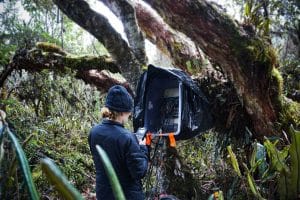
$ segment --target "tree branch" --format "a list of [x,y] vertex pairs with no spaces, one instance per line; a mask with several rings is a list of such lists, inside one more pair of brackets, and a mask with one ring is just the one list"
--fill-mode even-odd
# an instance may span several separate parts
[[11,63],[19,69],[24,69],[30,71],[40,71],[44,69],[47,69],[55,71],[65,72],[69,69],[74,70],[86,71],[91,69],[95,69],[100,71],[103,70],[108,70],[114,73],[120,72],[119,68],[114,61],[110,57],[104,56],[94,57],[96,56],[77,56],[63,55],[53,52],[46,52],[39,49],[33,49],[31,50],[23,49],[16,52]]
[[132,96],[134,95],[133,91],[132,91],[128,82],[119,80],[120,79],[115,78],[105,71],[93,70],[82,70],[84,71],[79,70],[75,76],[77,78],[82,79],[85,83],[94,85],[99,91],[106,92],[110,89],[109,88],[116,84],[124,86]]
[[120,34],[113,28],[105,17],[91,9],[86,1],[82,0],[54,0],[54,3],[73,21],[86,30],[98,39],[108,50],[112,57],[116,61],[119,66],[123,76],[132,84],[135,86],[137,82],[140,72],[140,66],[141,64],[134,55],[131,49],[126,42],[122,38]]
[[134,53],[138,60],[139,60],[143,63],[147,63],[147,60],[145,50],[145,43],[144,38],[137,24],[136,16],[134,7],[133,6],[129,1],[125,0],[101,0],[116,16],[120,18],[124,26],[124,29],[127,36],[128,41]]
[[96,86],[98,90],[102,91],[106,91],[112,86],[116,84],[120,84],[127,88],[130,93],[133,94],[133,92],[130,88],[128,82],[119,79],[112,76],[104,70],[107,70],[113,73],[117,73],[120,72],[119,68],[112,59],[112,58],[105,56],[96,57],[92,56],[83,56],[77,57],[71,56],[67,54],[63,55],[56,52],[47,52],[35,48],[31,50],[23,49],[16,52],[12,60],[8,65],[7,70],[3,71],[0,77],[1,88],[5,80],[14,69],[22,69],[26,70],[30,72],[38,72],[42,70],[47,69],[59,73],[65,73],[74,72],[76,73],[75,77],[81,79],[85,82],[92,85]]

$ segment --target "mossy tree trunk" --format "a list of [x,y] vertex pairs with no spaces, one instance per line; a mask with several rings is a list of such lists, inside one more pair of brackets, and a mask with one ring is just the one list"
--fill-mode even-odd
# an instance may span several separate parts
[[263,136],[270,136],[278,133],[275,129],[274,124],[278,118],[280,107],[278,99],[282,89],[277,78],[272,73],[277,64],[276,56],[272,47],[261,39],[248,33],[240,26],[228,17],[223,14],[210,4],[204,1],[193,1],[171,0],[162,1],[156,0],[149,0],[148,3],[164,18],[167,23],[175,29],[185,34],[195,42],[213,62],[222,68],[232,82],[235,88],[240,100],[245,107],[252,121],[253,127],[255,131],[254,136],[262,139]]

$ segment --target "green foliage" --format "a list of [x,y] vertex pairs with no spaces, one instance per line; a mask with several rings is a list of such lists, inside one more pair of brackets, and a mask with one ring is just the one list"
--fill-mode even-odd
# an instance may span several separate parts
[[[58,193],[48,186],[45,176],[43,176],[39,160],[44,157],[49,157],[62,165],[62,170],[71,182],[83,192],[87,189],[91,189],[91,196],[94,192],[93,185],[95,181],[93,163],[87,143],[87,136],[92,124],[97,123],[100,119],[99,115],[102,102],[100,94],[95,88],[88,86],[72,77],[75,75],[70,72],[66,78],[45,70],[33,75],[26,72],[15,72],[9,78],[5,87],[1,92],[7,92],[0,101],[0,106],[6,110],[9,120],[19,134],[18,138],[23,141],[30,137],[30,141],[24,146],[33,174],[33,178],[43,197],[45,195],[52,198],[58,198]],[[93,41],[89,44],[83,46],[81,41],[85,41],[90,37],[81,29],[60,12],[57,12],[57,7],[49,0],[35,1],[27,0],[23,1],[17,0],[5,1],[0,3],[4,10],[0,14],[1,31],[0,38],[0,65],[1,69],[8,63],[16,49],[26,47],[31,48],[38,42],[47,42],[61,45],[64,40],[64,50],[74,54],[86,54],[101,55],[108,53],[99,42]],[[23,191],[23,177],[18,177],[3,175],[3,171],[12,171],[13,175],[19,171],[19,167],[15,163],[13,159],[14,154],[11,149],[5,149],[6,153],[4,155],[0,173],[9,181],[0,183],[0,188],[5,190],[5,194],[8,199],[12,199],[19,191]],[[2,146],[6,146],[7,140],[3,140]],[[23,192],[22,197],[26,198],[27,194]],[[13,166],[15,170],[9,169]],[[63,19],[63,27],[61,22]]]
[[[254,195],[257,199],[265,199],[262,197],[270,194],[267,189],[270,189],[267,183],[270,181],[276,181],[278,185],[277,195],[273,196],[269,196],[268,198],[278,198],[280,195],[280,199],[296,199],[300,193],[300,151],[300,132],[296,130],[291,126],[289,133],[291,138],[291,144],[282,146],[278,150],[278,140],[271,142],[270,140],[266,139],[264,143],[264,146],[267,152],[268,157],[269,161],[268,168],[264,167],[264,173],[256,173],[257,169],[264,165],[266,158],[262,156],[258,156],[258,149],[254,148],[251,157],[249,161],[251,168],[248,168],[247,164],[243,163],[245,171],[240,177],[242,181],[247,180],[249,188]],[[238,161],[235,158],[231,161],[235,171],[240,171]],[[229,145],[228,150],[230,157],[236,157]],[[258,146],[254,144],[254,147]],[[253,178],[256,177],[256,180]]]
[[[99,115],[100,108],[103,102],[94,88],[86,86],[81,82],[73,78],[60,76],[43,70],[40,74],[32,75],[24,72],[16,73],[9,79],[7,86],[10,93],[7,97],[0,100],[1,106],[6,108],[9,119],[19,134],[20,141],[30,140],[24,148],[31,168],[33,178],[42,194],[50,198],[58,198],[58,194],[49,187],[46,179],[42,172],[39,160],[45,157],[50,157],[57,163],[59,163],[63,172],[72,183],[82,192],[87,188],[92,188],[94,183],[94,169],[87,142],[87,134],[92,124],[100,120]],[[293,141],[290,148],[290,157],[285,157],[288,148],[276,149],[276,143],[268,142],[269,156],[272,160],[268,170],[262,166],[265,162],[256,156],[258,152],[253,152],[249,164],[244,166],[246,172],[240,171],[238,161],[246,162],[244,147],[235,150],[236,155],[231,151],[235,159],[228,162],[218,154],[218,145],[213,134],[206,134],[191,141],[181,141],[178,148],[193,173],[198,179],[205,197],[211,193],[211,189],[216,185],[222,186],[228,199],[253,199],[252,192],[256,198],[267,196],[268,181],[279,180],[279,185],[289,186],[292,182],[284,182],[289,175],[288,171],[284,170],[280,176],[277,170],[291,167],[290,172],[296,178],[291,181],[298,184],[297,168],[296,155],[291,152],[294,146],[298,150]],[[56,8],[50,0],[35,1],[29,0],[5,0],[4,12],[0,14],[1,25],[0,30],[0,67],[5,66],[11,58],[12,52],[19,48],[32,46],[39,42],[48,42],[55,43],[61,46],[64,40],[64,50],[76,55],[83,54],[103,55],[108,53],[103,45],[91,38],[81,29],[60,12],[58,13]],[[296,24],[294,18],[300,15],[294,3],[297,1],[271,1],[269,7],[272,14],[268,19],[264,18],[261,5],[255,1],[246,0],[245,9],[246,22],[254,27],[256,33],[264,38],[272,31],[291,32]],[[276,51],[263,43],[254,41],[250,44],[245,44],[252,56],[266,71],[271,73],[281,92],[282,80],[277,70],[270,70],[277,64],[276,57]],[[299,73],[299,62],[297,57],[289,57],[282,61],[281,73],[283,72],[285,94],[291,94],[300,88],[298,79]],[[287,126],[292,123],[298,128],[300,123],[299,104],[294,102],[284,101],[281,116],[282,126]],[[12,198],[18,189],[22,190],[22,177],[8,177],[4,176],[12,187],[7,191]],[[17,173],[20,169],[14,166],[12,152],[10,148],[8,153],[2,157],[3,170],[8,170],[12,165]],[[198,63],[192,60],[187,63],[189,71],[194,72],[198,70]],[[30,19],[21,19],[19,12],[22,6],[28,14]],[[270,18],[277,15],[286,17],[284,22]],[[237,166],[234,170],[229,167],[232,162]],[[279,187],[285,191],[281,193],[287,193],[287,187]],[[6,145],[7,141],[3,139],[2,147]],[[240,174],[241,178],[236,178],[236,172]],[[82,41],[86,41],[86,45],[82,45]],[[284,28],[274,29],[275,26]],[[244,58],[242,51],[240,58]],[[257,170],[262,172],[257,175]],[[238,39],[236,43],[242,43]],[[240,48],[235,51],[240,52]],[[287,159],[291,160],[291,165]]]
[[200,73],[203,67],[202,65],[204,64],[202,63],[198,60],[196,59],[191,59],[193,60],[188,60],[186,63],[186,65],[187,69],[190,74],[195,74]]
[[[32,177],[28,162],[24,152],[16,137],[10,130],[7,126],[5,129],[6,129],[9,138],[12,142],[12,146],[13,145],[16,152],[17,157],[23,174],[24,176],[25,182],[29,192],[30,197],[34,200],[38,200],[39,199],[39,195],[37,191],[34,183]],[[3,137],[2,135],[1,138]],[[2,139],[1,142],[2,144]],[[3,135],[3,132],[2,133]]]
[[276,145],[278,142],[279,141],[275,141],[273,144],[271,141],[267,140],[264,142],[264,146],[266,147],[268,155],[271,161],[270,166],[270,170],[275,170],[281,172],[283,171],[288,173],[289,169],[286,163],[286,159],[288,155],[289,147],[290,146],[285,146],[283,150],[279,151],[276,147]]
[[0,66],[3,66],[8,63],[12,55],[16,49],[16,46],[14,45],[6,45],[1,42],[0,45]]
[[65,176],[55,164],[50,159],[46,158],[45,158],[41,160],[42,168],[47,177],[50,181],[55,187],[59,192],[62,198],[69,200],[83,200],[83,198],[82,196],[73,185],[71,185]]
[[63,51],[61,47],[58,46],[48,42],[37,42],[36,45],[37,48],[42,50],[46,52],[52,52],[64,55],[66,55],[65,51]]
[[[226,156],[220,149],[220,145],[218,142],[218,136],[213,131],[194,138],[192,140],[178,141],[176,149],[182,159],[181,162],[187,166],[178,166],[176,168],[178,176],[185,173],[185,170],[193,174],[193,177],[196,178],[196,182],[190,183],[189,177],[185,177],[185,186],[189,185],[196,194],[195,199],[208,199],[217,187],[222,191],[225,199],[253,199],[250,189],[248,190],[246,182],[242,182],[240,178],[238,178],[236,171],[232,168],[232,164],[229,157],[226,160]],[[241,155],[245,153],[241,147],[239,152],[236,156],[239,161]],[[196,190],[199,183],[201,190]],[[174,181],[175,178],[171,180],[169,181]]]
[[[251,168],[249,170],[246,164],[244,162],[243,165],[244,166],[246,173],[243,175],[245,176],[249,187],[251,191],[256,198],[260,200],[264,200],[264,199],[259,191],[259,188],[255,181],[253,177],[253,173],[256,171],[257,167],[261,165],[262,161],[262,159],[257,160],[256,158],[257,154],[257,150],[255,148],[250,159],[250,164]],[[235,171],[238,172],[240,178],[244,179],[240,171],[239,165],[235,155],[231,148],[231,146],[227,146],[227,149],[231,159],[232,166],[233,166]]]
[[250,24],[254,26],[259,34],[263,36],[268,36],[270,31],[270,19],[263,15],[262,13],[263,7],[263,3],[257,2],[253,0],[247,0],[245,1],[244,10],[245,22],[246,24]]
[[[51,158],[61,165],[64,173],[73,184],[83,192],[87,188],[93,188],[94,180],[90,177],[94,177],[94,171],[92,157],[91,157],[87,141],[88,133],[92,124],[100,120],[99,115],[102,102],[101,98],[99,98],[100,94],[96,89],[86,85],[81,81],[74,79],[76,78],[55,76],[50,73],[45,72],[35,75],[15,86],[21,90],[15,89],[9,99],[2,100],[2,105],[6,107],[8,118],[20,134],[19,137],[22,142],[32,134],[31,140],[27,144],[24,149],[28,156],[30,165],[33,167],[33,178],[42,194],[48,190],[47,196],[56,197],[57,193],[47,186],[47,179],[42,175],[39,160],[46,156]],[[9,165],[9,160],[6,165]]]
[[[299,101],[299,95],[298,95],[300,87],[298,78],[300,73],[299,68],[299,39],[300,9],[300,5],[297,0],[274,0],[270,1],[250,0],[232,0],[243,8],[244,28],[251,34],[255,33],[257,35],[268,43],[272,42],[273,47],[278,51],[278,57],[279,61],[276,65],[282,74],[284,81],[284,94],[293,99]],[[271,75],[275,78],[275,74]],[[276,84],[278,81],[274,79]]]
[[293,99],[293,95],[298,91],[300,91],[300,84],[298,76],[299,78],[300,76],[300,59],[293,55],[287,55],[286,57],[282,59],[281,64],[280,70],[284,79],[284,94],[288,97]]

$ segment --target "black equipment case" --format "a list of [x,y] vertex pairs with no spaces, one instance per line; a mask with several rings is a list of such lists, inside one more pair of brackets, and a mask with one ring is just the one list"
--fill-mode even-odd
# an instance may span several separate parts
[[213,126],[213,122],[210,111],[208,101],[198,86],[186,73],[181,70],[173,68],[161,68],[149,65],[147,71],[143,73],[138,84],[134,106],[133,124],[135,131],[142,127],[152,134],[157,134],[160,132],[166,135],[170,133],[174,134],[176,140],[191,138],[209,129]]

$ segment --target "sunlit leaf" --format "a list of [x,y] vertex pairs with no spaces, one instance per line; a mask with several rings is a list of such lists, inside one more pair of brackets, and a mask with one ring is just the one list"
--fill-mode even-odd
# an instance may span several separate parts
[[70,183],[69,182],[65,176],[61,171],[54,163],[54,162],[49,159],[50,158],[46,158],[41,160],[42,169],[45,173],[47,177],[50,181],[55,187],[63,198],[69,200],[83,200],[83,198],[79,191]]
[[232,165],[234,169],[237,173],[240,178],[241,176],[241,174],[238,162],[236,158],[236,155],[234,154],[232,150],[231,145],[227,146],[228,153],[229,153]]

